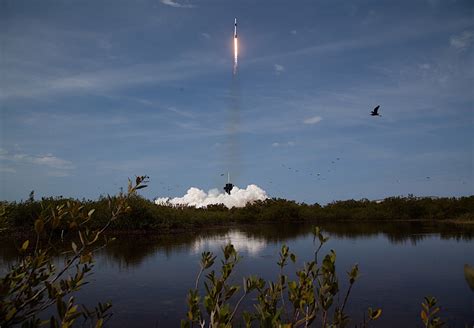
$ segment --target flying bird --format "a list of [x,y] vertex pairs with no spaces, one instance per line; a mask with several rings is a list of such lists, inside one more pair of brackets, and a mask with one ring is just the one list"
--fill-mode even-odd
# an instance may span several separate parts
[[370,115],[373,116],[381,116],[378,112],[378,111],[380,107],[380,105],[378,105],[372,110]]

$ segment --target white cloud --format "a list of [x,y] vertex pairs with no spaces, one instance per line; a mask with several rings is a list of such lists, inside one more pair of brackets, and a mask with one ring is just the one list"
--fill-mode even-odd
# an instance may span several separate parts
[[316,124],[318,123],[323,119],[319,116],[315,116],[308,118],[303,121],[304,124]]
[[[69,171],[75,168],[72,162],[56,157],[51,154],[41,155],[32,155],[21,153],[11,154],[7,151],[2,149],[0,152],[0,160],[12,163],[21,164],[31,164],[46,167],[50,169],[55,169],[55,172],[49,172],[48,174],[56,176],[65,176],[69,175]],[[11,168],[5,167],[9,170],[4,170],[12,173],[16,172],[15,168]]]
[[431,67],[431,65],[427,63],[422,63],[424,64],[420,64],[419,67],[421,69],[425,70],[429,70]]
[[297,33],[297,30],[291,30],[290,33],[294,35],[298,34]]
[[472,31],[465,31],[459,35],[455,35],[451,36],[450,41],[451,46],[457,49],[463,50],[464,49],[470,46],[474,39],[474,32]]
[[161,0],[161,4],[162,3],[169,6],[177,8],[191,8],[195,7],[194,5],[190,4],[186,4],[178,3],[177,1],[173,0]]
[[289,141],[287,142],[282,143],[276,142],[272,143],[272,147],[290,147],[295,146],[296,143],[293,141]]
[[56,157],[51,154],[48,154],[44,156],[37,156],[29,157],[28,160],[35,164],[42,165],[53,168],[62,169],[68,170],[73,168],[72,162]]
[[211,35],[208,33],[203,32],[202,31],[201,36],[207,39],[211,39]]
[[274,69],[276,74],[278,75],[285,71],[285,67],[282,65],[278,64],[274,64]]

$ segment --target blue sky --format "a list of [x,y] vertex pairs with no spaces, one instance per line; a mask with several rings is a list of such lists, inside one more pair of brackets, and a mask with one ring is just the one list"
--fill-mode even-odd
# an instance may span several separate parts
[[[205,190],[223,186],[225,179],[219,175],[230,170],[233,182],[242,187],[254,182],[270,195],[311,203],[354,198],[377,199],[395,195],[422,195],[457,196],[473,194],[474,6],[471,1],[412,0],[408,1],[259,1],[175,0],[99,1],[0,1],[0,199],[17,200],[26,198],[32,189],[39,196],[63,196],[95,198],[101,194],[116,193],[129,176],[148,174],[152,180],[143,194],[147,197],[182,196],[191,185]],[[233,17],[239,18],[239,69],[236,77],[232,76]],[[369,117],[370,109],[381,104],[381,117]]]

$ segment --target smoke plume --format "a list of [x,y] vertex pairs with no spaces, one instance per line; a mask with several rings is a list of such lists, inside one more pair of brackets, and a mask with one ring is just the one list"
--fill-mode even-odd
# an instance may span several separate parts
[[166,197],[162,198],[158,198],[154,201],[157,205],[180,206],[187,206],[199,208],[206,207],[209,205],[222,204],[228,208],[237,207],[243,207],[250,203],[260,200],[262,201],[269,198],[264,190],[253,184],[251,184],[245,189],[241,189],[235,186],[233,188],[230,194],[221,192],[217,189],[212,189],[207,192],[192,186],[183,197],[170,198]]

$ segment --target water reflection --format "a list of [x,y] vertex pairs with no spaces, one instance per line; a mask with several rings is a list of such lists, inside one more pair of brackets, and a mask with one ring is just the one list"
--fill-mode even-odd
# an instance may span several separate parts
[[409,242],[414,245],[425,239],[435,235],[447,240],[451,239],[468,241],[474,239],[474,225],[464,225],[446,224],[435,222],[430,222],[414,221],[410,222],[404,221],[394,222],[372,222],[342,223],[338,222],[334,223],[325,223],[321,225],[323,230],[339,238],[347,238],[354,239],[372,237],[379,235],[386,236],[391,243],[398,244],[403,244]]
[[265,240],[266,239],[253,237],[241,232],[237,230],[233,230],[221,236],[206,237],[200,237],[195,240],[191,247],[192,254],[196,254],[206,250],[211,251],[215,253],[224,246],[228,244],[232,244],[239,253],[245,252],[251,256],[256,256],[264,249],[267,244]]
[[[196,254],[206,250],[218,253],[221,247],[230,242],[234,245],[239,252],[244,252],[251,256],[256,256],[265,248],[268,243],[280,245],[294,239],[303,238],[311,234],[311,228],[315,225],[320,226],[325,233],[334,238],[355,240],[383,236],[392,244],[404,244],[409,243],[413,246],[429,237],[437,236],[444,240],[469,241],[474,239],[474,225],[459,226],[450,224],[429,223],[416,222],[347,222],[292,223],[242,225],[231,228],[222,228],[192,232],[184,232],[162,235],[157,235],[156,233],[136,234],[117,233],[112,234],[118,239],[102,251],[107,261],[116,263],[120,267],[131,267],[140,265],[146,258],[158,252],[170,257],[175,253],[184,251]],[[4,238],[0,240],[0,267],[4,268],[14,262],[17,257],[17,250],[20,244],[19,240]]]
[[[159,251],[164,253],[168,257],[172,256],[174,252],[186,251],[196,254],[206,250],[216,252],[224,245],[230,242],[235,246],[238,251],[247,253],[251,256],[257,256],[265,247],[268,243],[281,245],[285,242],[310,235],[313,224],[281,224],[277,225],[271,224],[246,225],[233,228],[202,231],[196,234],[186,233],[158,236],[154,235],[136,236],[117,235],[118,241],[109,246],[105,251],[108,255],[123,266],[130,266],[139,265],[146,257]],[[386,237],[391,244],[409,244],[414,245],[430,237],[437,236],[444,240],[469,241],[474,238],[474,229],[472,225],[461,229],[457,226],[449,225],[430,224],[415,222],[376,223],[337,223],[317,224],[332,238],[357,240],[380,236]]]
[[[113,233],[118,239],[96,255],[97,265],[89,285],[79,294],[81,301],[91,306],[98,300],[112,300],[114,315],[110,325],[119,327],[136,326],[138,317],[140,326],[174,327],[186,313],[185,295],[194,282],[199,266],[200,251],[209,250],[219,254],[220,247],[231,241],[243,256],[236,273],[238,277],[255,274],[268,279],[274,279],[278,251],[284,242],[298,255],[299,262],[312,258],[314,250],[311,233],[312,224],[302,223],[284,224],[280,223],[248,225],[200,231],[199,233],[183,232],[165,235]],[[449,326],[456,327],[469,323],[474,305],[471,276],[467,274],[472,267],[463,264],[473,264],[472,249],[474,234],[474,225],[462,227],[451,225],[429,224],[417,222],[355,223],[326,222],[318,224],[330,238],[327,247],[323,249],[322,255],[332,248],[338,253],[337,267],[343,284],[346,271],[356,262],[360,264],[361,277],[351,297],[350,315],[359,319],[369,306],[383,307],[384,313],[379,326],[388,327],[413,326],[419,316],[419,307],[424,295],[434,295],[439,299],[449,321]],[[0,243],[0,272],[16,261],[20,239],[15,241],[4,239]]]

